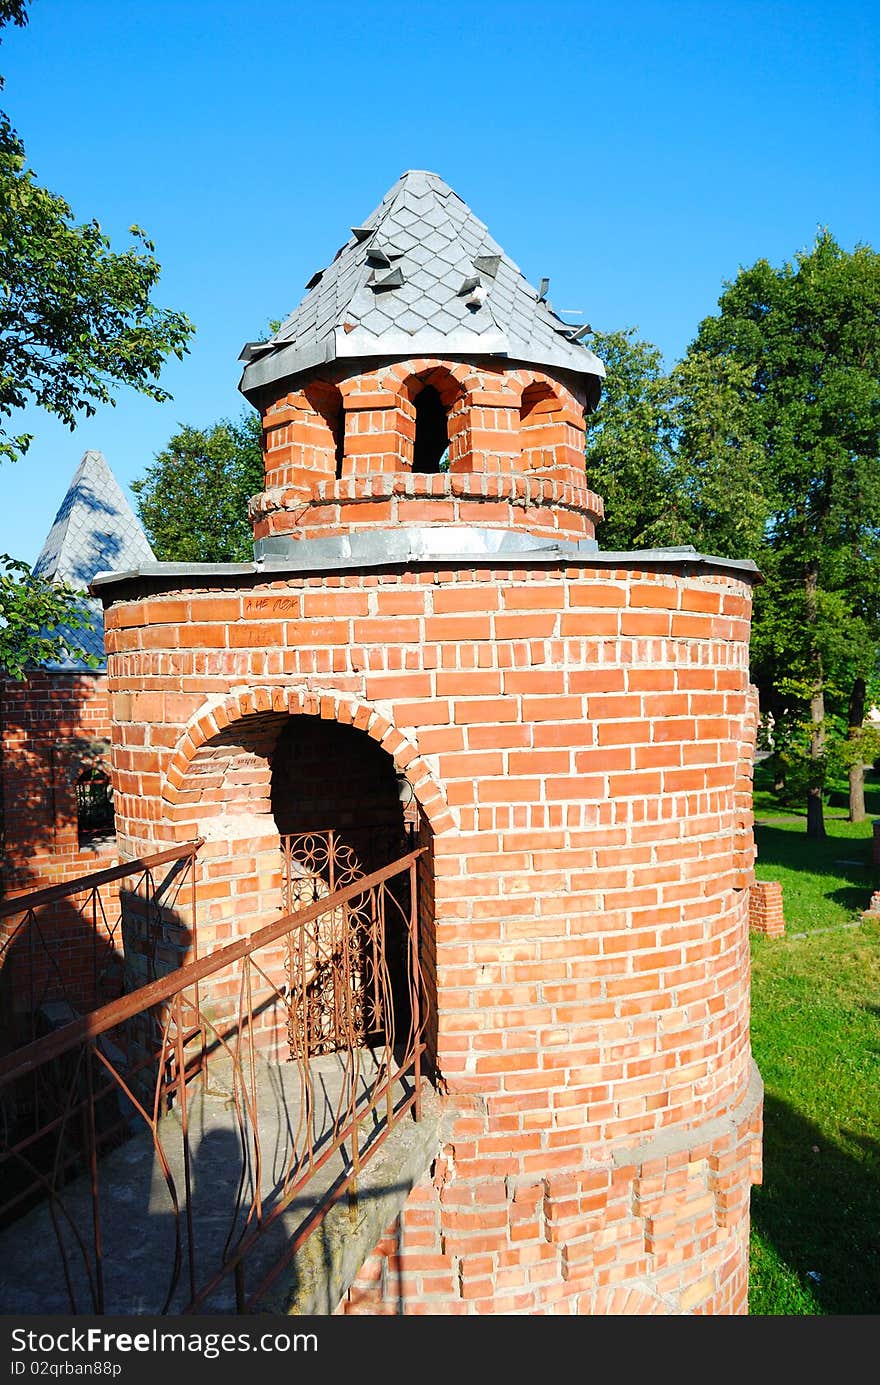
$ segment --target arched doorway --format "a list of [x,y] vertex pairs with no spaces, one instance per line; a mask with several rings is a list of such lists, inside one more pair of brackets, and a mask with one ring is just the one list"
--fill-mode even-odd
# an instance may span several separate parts
[[[353,726],[307,717],[292,717],[281,732],[272,757],[271,808],[280,837],[284,866],[282,907],[293,913],[399,860],[417,845],[418,813],[407,781],[396,773],[392,759],[377,742]],[[419,913],[418,892],[407,870],[391,879],[379,905],[375,893],[356,895],[344,908],[328,911],[304,932],[292,935],[289,957],[292,1026],[296,1027],[296,1044],[315,1052],[330,1052],[351,1042],[402,1049],[412,1047],[414,1023],[422,1024],[425,1000],[413,948],[412,926]]]

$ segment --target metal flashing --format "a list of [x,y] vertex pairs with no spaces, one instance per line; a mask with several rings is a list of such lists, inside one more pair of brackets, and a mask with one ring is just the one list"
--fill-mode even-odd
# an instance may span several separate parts
[[126,571],[97,573],[89,586],[90,593],[108,603],[118,598],[118,589],[140,582],[181,586],[181,581],[196,585],[263,579],[307,573],[331,573],[426,565],[469,566],[477,562],[482,566],[527,565],[541,566],[566,565],[601,568],[682,569],[689,575],[703,570],[727,572],[746,581],[762,582],[760,571],[752,560],[734,560],[703,554],[689,546],[629,551],[603,551],[594,540],[550,541],[523,532],[464,526],[416,526],[389,530],[358,531],[329,538],[293,540],[278,536],[257,543],[254,563],[147,563]]
[[405,281],[402,271],[399,266],[393,269],[387,275],[380,279],[374,279],[369,286],[375,290],[384,290],[401,287]]

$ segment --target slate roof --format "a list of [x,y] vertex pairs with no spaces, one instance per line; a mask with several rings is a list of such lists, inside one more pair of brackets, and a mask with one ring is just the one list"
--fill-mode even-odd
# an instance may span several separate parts
[[[157,561],[140,523],[101,452],[90,450],[84,453],[33,568],[33,575],[62,582],[84,591],[96,573],[126,569]],[[103,604],[100,600],[84,597],[84,604],[93,615],[95,626],[93,632],[67,631],[69,639],[104,662]],[[42,667],[51,671],[93,671],[81,659],[70,659],[44,663]]]
[[503,356],[515,360],[601,378],[606,374],[600,360],[574,336],[587,334],[587,324],[564,323],[547,300],[547,280],[536,291],[466,204],[437,174],[420,170],[405,171],[380,204],[339,250],[330,265],[311,277],[306,296],[268,343],[247,343],[239,358],[246,362],[239,386],[245,395],[261,386],[333,360],[353,357],[426,355]]

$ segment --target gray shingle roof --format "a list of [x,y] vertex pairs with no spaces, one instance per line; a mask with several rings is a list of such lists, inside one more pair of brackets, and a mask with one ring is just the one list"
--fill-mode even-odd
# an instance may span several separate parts
[[[83,455],[33,569],[33,575],[61,582],[84,591],[97,572],[123,570],[156,560],[142,527],[101,452],[90,450]],[[67,637],[80,648],[104,661],[103,607],[100,600],[84,598],[84,605],[92,614],[96,626],[92,632],[66,631]],[[89,669],[81,660],[71,658],[41,665],[51,671],[75,671]]]
[[572,337],[577,328],[562,321],[457,194],[435,173],[411,169],[404,173],[361,227],[356,227],[328,267],[311,278],[306,296],[268,343],[247,343],[240,358],[247,362],[239,384],[242,393],[330,361],[351,357],[430,355],[496,356],[602,378],[605,367],[592,352]]

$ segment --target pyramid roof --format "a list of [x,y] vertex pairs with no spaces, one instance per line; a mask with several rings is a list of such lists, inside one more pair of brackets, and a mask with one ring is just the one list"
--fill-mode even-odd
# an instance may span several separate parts
[[[85,593],[88,584],[98,572],[135,568],[156,559],[141,524],[101,452],[89,449],[83,455],[32,570],[35,576],[64,583]],[[103,606],[101,601],[84,595],[83,602],[92,615],[96,627],[91,631],[67,631],[70,641],[104,662]],[[52,671],[76,671],[90,668],[82,660],[71,658],[41,665]]]
[[590,327],[563,321],[547,299],[548,280],[535,289],[462,199],[436,173],[408,169],[361,226],[355,227],[328,267],[317,272],[308,283],[306,297],[267,343],[248,343],[240,356],[246,363],[240,383],[243,393],[334,360],[356,357],[429,355],[445,357],[486,355],[575,372],[601,380],[605,373],[602,362],[580,341]]

